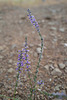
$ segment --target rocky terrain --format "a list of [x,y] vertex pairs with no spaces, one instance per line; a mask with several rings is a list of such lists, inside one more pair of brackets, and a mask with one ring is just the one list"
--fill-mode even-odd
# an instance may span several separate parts
[[[39,87],[43,90],[45,90],[50,93],[57,92],[65,92],[63,93],[67,94],[67,5],[66,3],[62,4],[62,3],[60,4],[46,6],[42,6],[34,7],[30,8],[30,9],[32,13],[35,17],[39,24],[41,33],[44,39],[44,45],[42,59],[40,65],[37,81],[39,80],[43,80],[45,84]],[[0,7],[0,94],[8,96],[13,97],[14,90],[16,79],[17,70],[16,72],[18,57],[18,50],[22,50],[23,46],[24,48],[25,36],[29,37],[28,38],[28,46],[30,51],[29,52],[29,56],[31,64],[31,77],[33,80],[33,76],[36,68],[41,46],[40,43],[41,42],[38,34],[35,28],[35,27],[32,26],[27,16],[27,8],[24,8],[16,6],[7,6],[5,5]],[[30,86],[29,85],[29,80],[26,72],[22,71],[20,75],[20,77],[16,94],[16,97],[19,97],[20,100],[26,100],[26,99],[28,95]],[[48,98],[44,97],[41,95],[37,94],[36,98],[39,98],[35,100],[49,100]],[[0,100],[9,100],[11,99],[0,98]],[[59,100],[57,99],[52,99],[55,100]],[[38,85],[37,86],[39,89]],[[61,100],[63,99],[58,99]]]

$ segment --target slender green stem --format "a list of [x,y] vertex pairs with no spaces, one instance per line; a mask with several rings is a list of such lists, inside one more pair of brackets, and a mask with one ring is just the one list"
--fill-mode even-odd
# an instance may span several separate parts
[[[41,53],[40,53],[38,62],[35,74],[34,79],[35,84],[34,85],[34,90],[37,90],[35,89],[37,76],[40,65],[41,58],[42,54],[43,46],[43,39],[40,33],[41,32],[38,32],[41,39]],[[34,93],[34,100],[35,100],[35,91]]]
[[21,67],[22,55],[22,51],[20,52],[21,56],[20,63],[18,71],[16,78],[17,78],[15,86],[14,95],[14,97],[15,99],[16,89],[18,85],[19,73]]
[[[33,92],[33,89],[32,89],[32,83],[31,82],[30,74],[29,71],[27,71],[28,72],[28,77],[29,77],[29,79],[30,80],[29,83],[30,83],[30,86],[31,86],[30,91],[31,94],[30,94],[30,99],[29,100],[32,100],[32,92]],[[27,37],[25,37],[25,43],[26,43],[26,45],[25,46],[27,46]],[[26,61],[27,61],[27,56],[26,56]],[[26,63],[26,67],[28,64]],[[27,52],[26,52],[26,55],[27,55]],[[27,51],[27,50],[26,50]]]

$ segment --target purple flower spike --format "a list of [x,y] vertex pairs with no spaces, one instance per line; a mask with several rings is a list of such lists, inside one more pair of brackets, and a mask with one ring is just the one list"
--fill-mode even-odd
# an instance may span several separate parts
[[31,14],[30,10],[29,9],[27,10],[29,14],[28,16],[32,24],[34,25],[38,32],[40,32],[38,23],[37,22],[34,16],[32,15]]
[[23,66],[26,65],[26,71],[29,71],[30,64],[29,66],[30,62],[27,60],[29,60],[28,57],[29,57],[28,53],[29,49],[28,51],[27,40],[27,38],[25,38],[25,44],[23,49],[22,50],[22,51],[19,50],[18,60],[17,65],[16,71],[17,69],[20,74],[22,69],[23,71]]

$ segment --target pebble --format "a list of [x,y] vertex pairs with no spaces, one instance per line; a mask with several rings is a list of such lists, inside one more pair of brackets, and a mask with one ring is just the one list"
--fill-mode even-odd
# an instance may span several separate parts
[[67,60],[65,63],[65,66],[67,66]]
[[42,22],[43,23],[46,21],[43,19]]
[[8,62],[8,63],[12,63],[13,62],[11,58]]
[[51,71],[54,70],[54,67],[51,63],[49,66],[49,70]]
[[56,10],[54,9],[50,9],[53,14],[56,13]]
[[41,47],[41,43],[37,45],[39,46],[40,47]]
[[65,64],[61,63],[59,63],[59,67],[60,69],[64,69],[65,68]]
[[52,27],[49,29],[56,31],[58,29],[56,27]]
[[3,56],[0,56],[0,59],[3,59]]
[[12,49],[13,49],[18,46],[15,44],[13,44],[11,48]]
[[55,25],[55,23],[53,22],[49,22],[48,25]]
[[29,44],[30,47],[33,47],[35,45],[33,44]]
[[64,28],[60,28],[59,30],[60,32],[64,32],[66,30]]
[[64,46],[67,47],[67,43],[64,43]]
[[55,75],[60,76],[61,76],[62,72],[57,68],[55,68],[51,73],[51,74],[57,76]]
[[61,90],[60,89],[60,87],[63,87],[61,85],[57,85],[54,90],[57,91]]
[[66,66],[65,71],[67,74],[67,68]]
[[34,52],[33,56],[36,57],[38,56],[36,52]]
[[36,33],[34,32],[36,31],[32,31],[32,34]]
[[47,70],[49,70],[49,65],[45,65],[44,68]]
[[7,92],[8,94],[12,94],[12,90],[8,90]]
[[41,48],[37,48],[37,50],[36,50],[39,55],[41,52]]
[[1,82],[0,84],[0,88],[5,85]]
[[11,73],[15,70],[12,68],[11,68],[7,70],[9,71],[7,72]]
[[51,82],[52,80],[50,77],[49,81]]

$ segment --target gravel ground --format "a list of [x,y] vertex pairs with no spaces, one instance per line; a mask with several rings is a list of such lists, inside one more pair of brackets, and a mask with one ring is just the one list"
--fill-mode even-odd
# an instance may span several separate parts
[[[37,81],[39,80],[43,80],[45,84],[39,87],[37,84],[37,87],[43,89],[41,90],[46,90],[46,91],[51,93],[56,92],[63,92],[67,94],[67,4],[55,4],[57,5],[41,6],[29,8],[37,20],[39,24],[41,33],[44,39],[44,44],[42,60],[41,61],[37,79]],[[40,45],[40,39],[36,30],[31,24],[27,16],[27,9],[25,8],[14,6],[7,6],[5,5],[0,7],[0,94],[9,96],[13,97],[14,90],[16,79],[17,70],[16,72],[18,57],[18,50],[22,50],[22,49],[24,46],[25,36],[29,37],[28,38],[28,44],[30,52],[29,51],[29,56],[31,63],[31,73],[32,83],[34,84],[33,80],[33,76],[36,68],[39,55]],[[27,98],[29,91],[30,86],[29,83],[29,79],[26,72],[24,71],[22,71],[20,75],[20,77],[16,94],[17,98],[18,97],[22,100],[27,100]],[[36,99],[37,100],[49,100],[45,95],[44,97],[37,92]],[[4,99],[0,98],[0,100],[7,100],[5,99]],[[59,100],[57,99],[50,99],[53,100]],[[6,99],[9,100],[11,99]],[[61,100],[63,99],[58,99]]]

